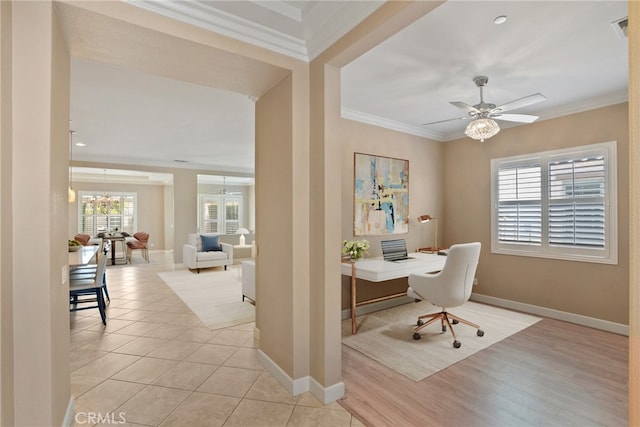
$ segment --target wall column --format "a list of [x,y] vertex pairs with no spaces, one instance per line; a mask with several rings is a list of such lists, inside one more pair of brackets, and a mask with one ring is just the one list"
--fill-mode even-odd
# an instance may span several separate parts
[[12,35],[13,41],[12,64],[12,186],[13,264],[12,281],[13,293],[14,421],[16,425],[43,426],[62,425],[70,401],[68,282],[67,276],[68,168],[69,72],[70,60],[52,3],[48,1],[30,2],[12,2]]
[[311,376],[317,383],[315,395],[326,403],[341,398],[344,394],[344,385],[342,381],[340,309],[341,311],[341,293],[338,288],[341,283],[340,260],[341,253],[342,193],[340,134],[341,123],[340,112],[340,69],[318,60],[311,65],[311,156],[313,160],[310,164],[311,176],[310,206],[311,260],[311,290],[309,311],[314,320],[310,327],[311,350]]
[[13,374],[14,370],[13,341],[13,254],[12,246],[13,234],[12,228],[13,220],[11,200],[13,199],[12,192],[12,60],[12,27],[11,23],[12,3],[4,0],[0,5],[0,156],[0,307],[0,425],[14,425],[14,385]]
[[629,75],[629,145],[630,193],[629,197],[630,241],[629,323],[629,426],[640,426],[640,3],[636,1],[629,1]]

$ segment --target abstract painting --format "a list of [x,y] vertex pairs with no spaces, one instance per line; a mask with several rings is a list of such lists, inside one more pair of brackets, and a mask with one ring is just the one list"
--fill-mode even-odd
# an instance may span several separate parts
[[409,204],[409,160],[404,160],[358,153],[354,153],[354,236],[399,234],[408,232]]

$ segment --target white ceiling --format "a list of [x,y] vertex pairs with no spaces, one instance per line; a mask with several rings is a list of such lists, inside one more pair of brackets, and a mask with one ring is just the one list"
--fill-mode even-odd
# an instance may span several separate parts
[[[628,99],[628,40],[615,31],[611,23],[627,15],[627,1],[541,1],[535,2],[513,1],[448,1],[342,69],[342,96],[343,116],[397,129],[443,141],[463,137],[467,121],[454,121],[426,127],[421,124],[465,116],[467,112],[451,105],[449,101],[461,101],[473,106],[479,102],[479,91],[472,80],[474,76],[485,75],[490,78],[484,90],[484,101],[499,105],[536,93],[542,93],[548,99],[532,106],[509,112],[541,116],[540,120],[623,102]],[[508,20],[499,26],[493,23],[494,17],[506,15]],[[504,128],[515,125],[501,120],[500,126]]]
[[72,57],[71,80],[71,129],[75,131],[73,144],[84,143],[84,147],[74,146],[72,159],[99,162],[211,169],[229,172],[254,173],[254,102],[248,96],[185,82],[117,68]]
[[[540,91],[547,101],[512,112],[539,115],[543,119],[627,101],[627,40],[616,32],[610,23],[627,15],[627,1],[562,2],[486,1],[453,1],[446,3],[342,69],[342,103],[345,117],[444,141],[464,136],[465,120],[430,126],[423,123],[465,116],[465,112],[451,105],[448,101],[462,101],[474,106],[479,100],[479,93],[471,78],[479,74],[487,75],[490,81],[485,89],[485,101],[499,105]],[[77,131],[73,142],[85,142],[87,147],[74,147],[73,158],[77,160],[203,168],[227,172],[253,172],[253,102],[248,96],[73,58],[72,63],[71,128]],[[301,59],[311,59],[382,4],[374,1],[134,1],[133,4]],[[507,22],[498,26],[491,22],[497,15],[507,15]],[[508,122],[500,122],[501,128],[509,127]]]

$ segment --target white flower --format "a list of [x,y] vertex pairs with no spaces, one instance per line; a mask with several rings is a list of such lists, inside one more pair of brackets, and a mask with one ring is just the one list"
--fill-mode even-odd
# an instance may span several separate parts
[[369,244],[368,240],[356,240],[350,241],[344,240],[343,243],[342,253],[349,256],[353,259],[357,259],[361,258],[364,254],[368,254]]

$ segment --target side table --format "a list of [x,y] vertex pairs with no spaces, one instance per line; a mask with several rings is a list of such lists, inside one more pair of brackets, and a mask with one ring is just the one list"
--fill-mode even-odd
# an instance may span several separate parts
[[251,251],[252,249],[252,245],[233,245],[233,251],[234,265],[236,262],[236,260],[240,261],[246,259],[251,259],[252,255]]

